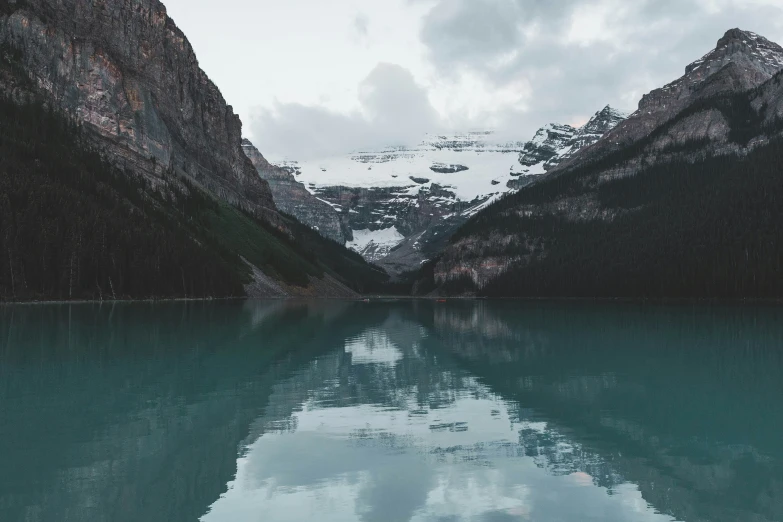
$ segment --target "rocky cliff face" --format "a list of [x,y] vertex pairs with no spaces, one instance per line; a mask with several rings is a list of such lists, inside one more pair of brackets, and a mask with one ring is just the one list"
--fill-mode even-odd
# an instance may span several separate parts
[[596,143],[607,134],[628,118],[629,114],[625,112],[615,109],[608,105],[598,112],[582,127],[577,132],[569,144],[569,149],[562,154],[558,162],[552,166],[555,166],[578,154],[580,151],[589,147]]
[[592,145],[627,118],[627,114],[608,105],[598,112],[582,127],[577,129],[567,125],[550,124],[540,129],[532,140],[525,144],[524,152],[520,156],[519,162],[526,168],[521,169],[523,174],[540,174],[552,170],[562,162],[574,156],[581,150]]
[[109,159],[125,168],[146,174],[153,182],[164,183],[164,175],[170,181],[185,175],[224,200],[275,219],[275,207],[268,184],[260,179],[241,147],[241,122],[216,87],[199,67],[194,51],[185,36],[168,16],[165,7],[157,0],[4,0],[0,9],[0,45],[11,52],[28,77],[26,84],[6,78],[1,88],[14,97],[37,96],[75,117],[94,133],[96,143]]
[[252,143],[245,139],[242,143],[242,147],[246,155],[251,161],[259,176],[269,184],[276,205],[278,209],[297,218],[301,222],[320,232],[323,236],[343,244],[350,238],[350,230],[345,222],[343,215],[330,204],[312,195],[302,183],[298,182],[289,170],[270,164]]
[[[582,153],[573,156],[561,164],[562,168],[572,168],[586,162],[593,161],[647,138],[657,129],[675,118],[684,110],[702,100],[729,93],[740,93],[759,86],[771,79],[783,66],[783,47],[757,34],[732,28],[719,40],[715,48],[701,58],[686,67],[684,76],[643,96],[637,110],[593,146],[583,149]],[[658,146],[658,150],[700,140],[707,140],[714,144],[725,144],[728,140],[728,124],[723,116],[705,111],[674,128]]]
[[520,163],[524,166],[530,168],[540,164],[545,170],[553,164],[557,164],[557,160],[568,147],[577,132],[575,128],[569,125],[550,124],[537,131],[533,139],[525,144],[524,152],[520,154]]

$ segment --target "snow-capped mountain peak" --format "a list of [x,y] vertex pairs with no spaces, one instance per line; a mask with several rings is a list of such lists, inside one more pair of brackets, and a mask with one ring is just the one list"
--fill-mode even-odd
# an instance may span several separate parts
[[608,105],[598,112],[578,131],[578,135],[603,135],[629,116],[629,112],[619,110]]
[[[561,163],[560,168],[569,168],[581,162],[601,157],[647,137],[652,130],[671,120],[687,107],[691,106],[698,100],[705,100],[726,94],[744,92],[763,85],[783,69],[783,47],[753,32],[731,29],[718,40],[716,46],[701,58],[688,65],[683,76],[642,96],[636,111],[610,132],[607,136],[572,160]],[[696,132],[697,125],[690,128]]]
[[595,143],[605,134],[611,130],[627,117],[627,113],[613,108],[608,105],[601,110],[597,112],[585,125],[577,129],[568,125],[549,124],[539,129],[533,139],[525,144],[524,149],[520,156],[519,161],[524,167],[521,173],[527,175],[542,174],[552,169],[581,150]]

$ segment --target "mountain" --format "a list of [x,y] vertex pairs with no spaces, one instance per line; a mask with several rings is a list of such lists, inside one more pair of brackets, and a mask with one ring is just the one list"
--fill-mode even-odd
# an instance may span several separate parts
[[[731,29],[719,40],[715,48],[700,59],[687,66],[682,77],[644,96],[640,102],[637,110],[592,147],[564,162],[563,167],[568,168],[599,159],[611,153],[619,151],[648,138],[654,138],[647,151],[648,163],[667,158],[666,152],[679,146],[702,140],[709,141],[710,147],[723,146],[731,148],[734,153],[740,152],[738,148],[733,146],[728,136],[729,126],[727,121],[730,117],[718,111],[695,111],[687,117],[681,117],[675,126],[672,120],[688,108],[697,107],[699,102],[722,95],[746,92],[770,80],[783,66],[783,48],[759,35],[737,29]],[[639,165],[633,164],[627,167],[637,170]],[[659,132],[667,123],[666,132]],[[650,136],[659,130],[657,137]]]
[[[391,147],[377,151],[360,152],[345,156],[298,162],[281,162],[282,172],[289,172],[320,202],[326,202],[337,211],[349,247],[395,274],[418,269],[424,261],[437,255],[451,235],[474,214],[503,195],[527,184],[583,147],[588,146],[623,119],[623,114],[607,106],[579,130],[565,125],[550,125],[540,130],[529,143],[500,140],[493,131],[476,131],[452,135],[430,135],[415,147]],[[327,212],[313,213],[314,205],[297,203],[308,201],[298,187],[292,198],[291,178],[286,178],[286,187],[281,187],[267,175],[261,175],[270,182],[275,200],[279,206],[302,221],[320,230],[334,230],[335,217]],[[281,203],[294,199],[296,204]]]
[[357,256],[278,211],[268,182],[262,179],[241,146],[241,121],[200,67],[190,44],[158,0],[0,0],[0,132],[3,150],[0,196],[4,229],[0,241],[0,299],[74,299],[318,295],[350,295],[382,284],[386,275]]
[[[158,0],[141,0],[134,2],[111,0],[100,2],[99,7],[85,0],[3,0],[0,9],[0,45],[17,51],[17,63],[23,69],[35,92],[68,114],[85,123],[93,132],[94,141],[107,156],[122,167],[154,177],[169,169],[186,176],[224,200],[262,212],[275,209],[267,184],[260,180],[240,147],[241,123],[218,89],[199,67],[194,51],[184,35],[167,15],[165,7]],[[18,98],[30,90],[15,77],[4,80],[3,90]]]
[[543,174],[553,166],[558,164],[574,139],[577,132],[575,128],[569,125],[549,124],[537,131],[533,139],[525,144],[525,147],[519,158],[519,162],[524,166],[523,173]]
[[304,224],[308,225],[325,237],[342,244],[346,244],[346,226],[341,215],[331,204],[319,199],[310,193],[302,183],[297,181],[291,172],[287,169],[270,164],[252,143],[245,138],[242,142],[243,150],[252,163],[261,178],[269,184],[276,206],[279,210],[295,217]]
[[[583,126],[577,129],[567,125],[550,124],[540,129],[531,141],[527,142],[519,158],[519,162],[523,165],[522,174],[527,175],[541,175],[553,169],[576,154],[583,149],[589,147],[597,142],[605,135],[628,117],[627,113],[617,110],[608,105],[598,112]],[[517,186],[512,183],[512,188],[520,188],[528,183],[523,183]]]
[[778,297],[782,295],[780,205],[783,196],[780,181],[783,152],[783,48],[758,35],[734,29],[720,39],[715,49],[686,68],[685,76],[643,97],[638,110],[591,145],[583,148],[528,186],[483,210],[457,232],[441,256],[423,269],[418,290],[460,294],[607,297]]

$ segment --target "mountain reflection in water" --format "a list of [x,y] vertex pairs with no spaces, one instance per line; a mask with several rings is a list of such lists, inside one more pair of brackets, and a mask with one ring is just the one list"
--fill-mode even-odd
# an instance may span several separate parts
[[463,302],[448,303],[248,302],[35,306],[0,306],[0,520],[50,521],[319,520],[407,521],[422,520],[783,521],[783,411],[776,402],[783,396],[783,308],[765,307]]

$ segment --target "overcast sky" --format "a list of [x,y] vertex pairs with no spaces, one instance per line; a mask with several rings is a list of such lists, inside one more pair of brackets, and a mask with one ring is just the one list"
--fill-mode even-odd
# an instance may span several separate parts
[[386,145],[418,143],[425,132],[495,128],[503,135],[526,142],[541,125],[551,122],[579,125],[607,104],[632,111],[643,94],[681,76],[686,65],[711,50],[726,30],[736,27],[756,32],[783,44],[783,0],[220,0],[164,0],[170,15],[190,39],[202,66],[243,120],[245,133],[269,159],[308,159]]

